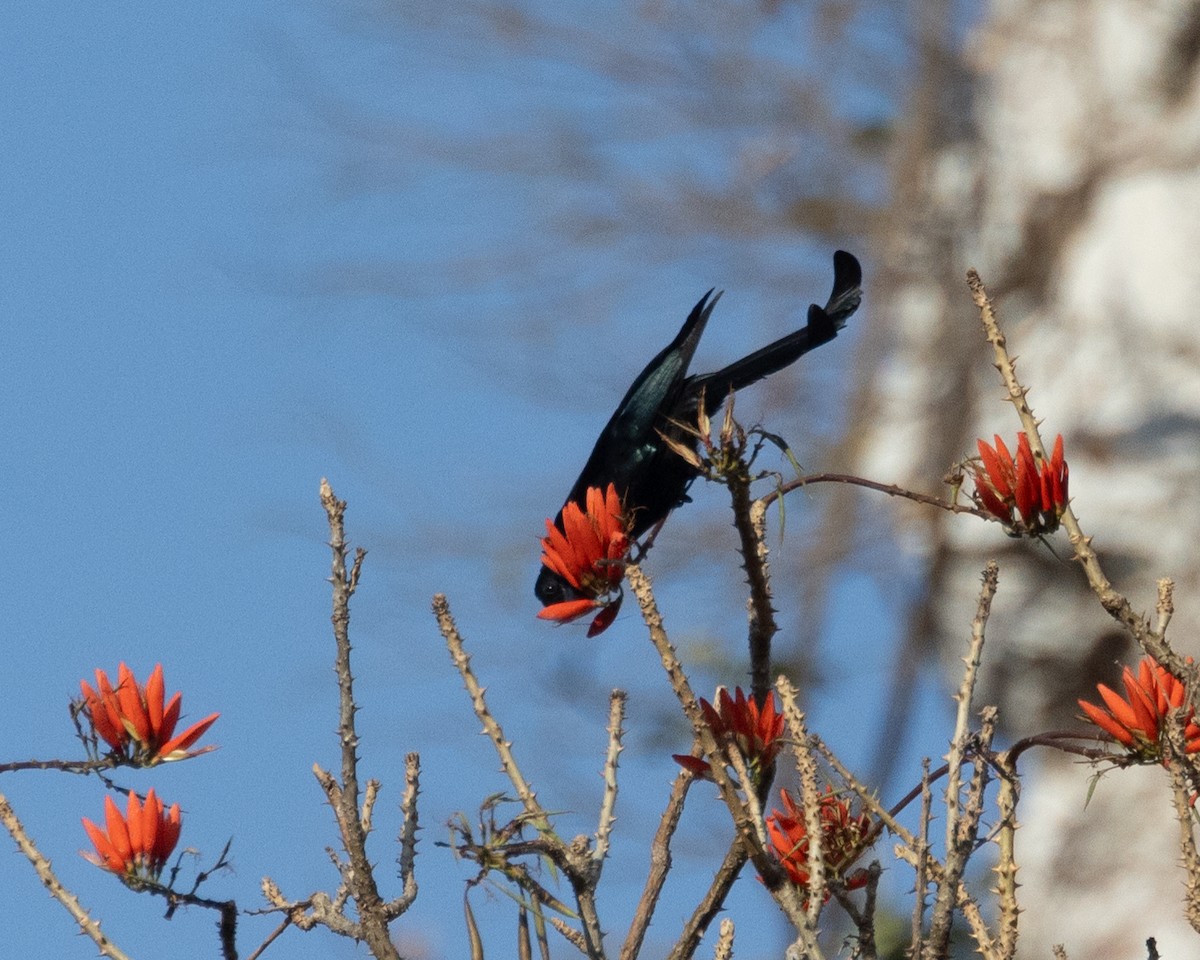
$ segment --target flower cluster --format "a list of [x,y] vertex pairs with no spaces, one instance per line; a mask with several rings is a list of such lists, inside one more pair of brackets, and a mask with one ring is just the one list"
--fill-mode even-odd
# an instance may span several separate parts
[[164,705],[165,688],[161,663],[157,664],[143,688],[123,661],[118,668],[118,683],[114,688],[104,670],[96,669],[96,688],[81,680],[83,711],[96,735],[109,745],[113,754],[123,759],[145,765],[191,757],[216,749],[211,745],[197,750],[189,750],[218,718],[218,713],[211,714],[176,736],[175,731],[180,717],[182,694],[178,692]]
[[[1184,706],[1187,688],[1152,657],[1146,655],[1139,664],[1136,676],[1129,667],[1124,667],[1122,679],[1126,694],[1125,698],[1104,684],[1098,684],[1097,689],[1107,709],[1080,699],[1078,703],[1089,721],[1114,737],[1131,756],[1142,762],[1156,762],[1164,758],[1163,744],[1166,730],[1165,719],[1175,710]],[[1193,719],[1194,709],[1189,706],[1182,719],[1187,754],[1200,753],[1200,726]]]
[[998,435],[993,436],[996,445],[994,449],[981,439],[976,441],[981,459],[971,464],[975,486],[975,499],[980,506],[999,520],[1013,536],[1038,536],[1056,531],[1068,503],[1068,466],[1063,457],[1063,438],[1058,434],[1050,459],[1039,464],[1033,453],[1026,434],[1022,431],[1018,436],[1016,460]]
[[156,881],[178,841],[181,828],[181,816],[178,802],[167,809],[151,788],[143,803],[133,791],[128,796],[127,814],[123,816],[110,795],[105,800],[107,830],[103,830],[88,818],[82,818],[82,823],[96,850],[96,855],[84,852],[83,856],[91,862],[120,876]]
[[[747,697],[739,686],[732,697],[725,687],[719,687],[716,694],[716,708],[701,697],[700,707],[707,725],[720,745],[735,744],[753,776],[758,776],[772,764],[781,747],[784,719],[777,709],[773,691],[768,692],[764,705],[760,707],[755,697]],[[675,754],[674,758],[679,764],[703,779],[712,779],[708,762],[700,757]]]
[[596,487],[587,489],[585,509],[572,500],[563,507],[561,531],[550,519],[546,521],[547,535],[541,539],[543,565],[563,578],[581,596],[546,606],[537,617],[567,623],[599,610],[588,630],[588,637],[594,637],[611,625],[619,610],[623,594],[621,590],[626,558],[630,547],[629,528],[615,486],[610,483],[605,492]]
[[[852,815],[850,801],[836,794],[829,787],[820,799],[821,852],[826,871],[840,880],[849,890],[866,886],[868,873],[862,869],[847,873],[848,867],[864,853],[871,834],[871,822],[866,813]],[[782,789],[781,794],[785,811],[775,810],[765,820],[773,851],[793,883],[802,888],[809,886],[809,841],[803,808],[793,800],[787,789]]]

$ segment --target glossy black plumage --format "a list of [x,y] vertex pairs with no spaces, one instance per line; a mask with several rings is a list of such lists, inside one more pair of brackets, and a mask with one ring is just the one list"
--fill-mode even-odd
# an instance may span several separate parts
[[[708,291],[694,307],[676,336],[638,375],[604,429],[565,502],[585,503],[586,489],[614,484],[632,521],[632,535],[636,538],[664,519],[671,510],[687,500],[686,491],[698,472],[666,445],[658,431],[681,440],[685,435],[675,423],[695,423],[700,394],[704,393],[706,412],[713,414],[724,402],[730,390],[738,390],[790,365],[805,353],[834,339],[861,301],[861,267],[855,256],[840,250],[833,255],[835,276],[832,293],[824,308],[814,304],[809,307],[806,326],[713,373],[687,376],[687,370],[706,324],[721,294]],[[544,605],[574,598],[578,595],[560,576],[543,566],[534,591]],[[554,522],[561,528],[561,509]]]

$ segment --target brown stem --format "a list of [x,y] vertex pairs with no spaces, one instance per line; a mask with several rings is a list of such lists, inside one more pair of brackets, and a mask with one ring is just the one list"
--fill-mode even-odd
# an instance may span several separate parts
[[[1090,587],[1105,610],[1128,630],[1142,648],[1194,691],[1200,678],[1200,666],[1188,664],[1167,645],[1163,632],[1152,627],[1148,617],[1135,611],[1126,597],[1115,589],[1103,570],[1098,556],[1092,546],[1092,539],[1084,533],[1069,502],[1062,515],[1062,525],[1066,529],[1077,560],[1081,564]],[[987,337],[993,348],[994,363],[1001,376],[1010,401],[1016,410],[1035,456],[1040,461],[1046,461],[1045,446],[1040,435],[1038,422],[1027,400],[1028,390],[1019,381],[994,309],[983,283],[976,271],[968,270],[967,280]],[[1169,616],[1160,620],[1164,628]]]
[[636,911],[620,953],[620,960],[634,960],[639,953],[672,864],[670,844],[679,822],[690,785],[694,782],[693,775],[681,770],[676,777],[666,806],[651,846],[650,868]]
[[974,515],[986,520],[996,520],[991,515],[972,504],[959,503],[920,493],[892,484],[887,484],[852,475],[824,472],[796,478],[783,484],[760,499],[765,507],[769,507],[775,500],[792,491],[807,485],[819,483],[836,483],[864,487],[895,497],[906,499],[953,513]]
[[336,646],[335,667],[339,688],[339,719],[338,732],[341,749],[341,785],[323,783],[334,809],[349,865],[343,876],[355,901],[361,937],[377,960],[401,960],[389,934],[387,913],[376,883],[373,865],[366,853],[366,829],[359,810],[360,788],[357,773],[359,739],[355,727],[356,706],[353,694],[353,679],[350,660],[351,646],[349,634],[350,612],[349,602],[356,589],[366,551],[359,547],[349,572],[346,565],[348,549],[344,527],[345,502],[337,499],[327,481],[322,480],[319,494],[329,522],[332,569],[333,607],[331,617]]
[[689,960],[693,956],[709,926],[722,909],[724,902],[747,860],[745,849],[739,838],[735,838],[725,856],[707,892],[685,925],[678,940],[666,960]]
[[126,765],[135,766],[140,765],[109,757],[95,760],[78,761],[56,760],[31,760],[0,763],[0,773],[13,772],[25,770],[48,770],[85,775]]
[[[540,805],[532,788],[519,769],[509,741],[487,706],[483,687],[473,673],[468,655],[444,594],[436,594],[433,599],[433,608],[440,630],[471,699],[476,715],[492,743],[530,821],[543,834],[539,849],[564,871],[575,895],[579,913],[583,926],[582,932],[563,927],[556,918],[550,918],[557,929],[570,931],[568,938],[594,960],[604,960],[602,931],[595,901],[595,888],[601,865],[594,859],[586,843],[567,845],[552,832],[547,812]],[[615,698],[611,710],[620,714],[620,698]]]
[[752,502],[750,492],[751,477],[742,461],[737,468],[724,476],[731,495],[734,522],[739,538],[739,547],[750,592],[748,607],[749,625],[748,635],[752,694],[758,704],[763,704],[771,688],[771,642],[778,629],[772,604],[765,536],[765,506],[760,502]]
[[50,863],[31,840],[6,798],[0,794],[0,820],[13,838],[22,854],[30,861],[42,882],[49,892],[73,917],[83,933],[89,937],[103,956],[116,960],[129,960],[128,955],[110,941],[102,931],[99,922],[92,918],[73,893],[63,886],[53,871]]
[[998,862],[994,870],[997,876],[997,891],[1000,909],[998,950],[1002,960],[1012,960],[1016,953],[1018,933],[1019,908],[1017,898],[1017,867],[1015,851],[1015,837],[1018,824],[1016,814],[1020,788],[1014,756],[1008,751],[996,757],[995,767],[998,773],[999,785],[997,804],[999,819],[997,842],[999,851]]

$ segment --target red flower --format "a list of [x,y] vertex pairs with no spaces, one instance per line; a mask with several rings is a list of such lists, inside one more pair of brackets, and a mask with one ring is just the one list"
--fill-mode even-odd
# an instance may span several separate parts
[[122,815],[110,795],[105,798],[107,833],[87,818],[82,818],[83,825],[95,847],[97,854],[81,853],[90,862],[122,876],[129,875],[142,879],[157,880],[167,860],[177,844],[181,827],[181,816],[178,802],[166,810],[152,788],[142,803],[134,792],[129,793],[126,817]]
[[972,462],[971,467],[975,482],[975,498],[977,503],[996,518],[1015,536],[1027,535],[1036,536],[1053,532],[1057,529],[1068,502],[1068,486],[1069,468],[1063,457],[1063,438],[1058,434],[1050,460],[1038,462],[1033,453],[1026,434],[1018,433],[1017,456],[1015,460],[999,436],[995,435],[995,450],[981,439],[977,441],[981,462]]
[[621,590],[626,557],[630,548],[629,530],[615,486],[610,483],[606,491],[590,487],[586,494],[586,511],[573,501],[567,502],[562,512],[562,531],[550,520],[546,521],[547,535],[542,538],[542,564],[560,576],[582,596],[545,607],[538,613],[539,617],[566,624],[599,609],[588,630],[589,638],[598,635],[612,623],[618,612],[623,594]]
[[[827,786],[825,795],[820,798],[821,849],[826,871],[841,880],[849,890],[864,887],[868,880],[867,871],[860,869],[847,874],[848,867],[864,852],[871,829],[870,818],[864,813],[852,816],[850,802],[835,794]],[[793,883],[803,888],[809,885],[809,843],[803,810],[784,788],[780,792],[786,811],[774,810],[765,820],[774,853]]]
[[[1164,720],[1172,711],[1183,706],[1186,698],[1186,690],[1183,684],[1152,657],[1147,655],[1139,662],[1137,677],[1128,666],[1124,668],[1122,677],[1127,697],[1123,697],[1102,683],[1097,687],[1107,710],[1081,699],[1077,701],[1088,720],[1114,737],[1131,755],[1144,762],[1156,762],[1163,757]],[[1194,708],[1189,707],[1183,718],[1186,753],[1200,753],[1200,726],[1193,719]]]
[[[726,688],[719,687],[716,695],[717,709],[701,697],[700,704],[706,722],[718,743],[723,747],[730,742],[734,743],[753,774],[761,773],[773,762],[782,744],[784,717],[777,710],[773,691],[768,692],[765,704],[761,709],[754,697],[747,698],[739,686],[732,698]],[[677,754],[672,757],[681,765],[703,779],[712,779],[707,761],[699,757]]]
[[164,707],[164,683],[162,665],[157,664],[145,686],[140,687],[129,669],[123,661],[118,668],[118,685],[114,688],[103,670],[96,669],[97,688],[93,689],[86,681],[81,681],[84,711],[95,733],[111,747],[113,753],[124,759],[146,765],[187,758],[211,751],[215,745],[192,751],[188,750],[212,725],[219,716],[216,712],[199,721],[177,736],[174,732],[180,717],[182,694],[177,691]]

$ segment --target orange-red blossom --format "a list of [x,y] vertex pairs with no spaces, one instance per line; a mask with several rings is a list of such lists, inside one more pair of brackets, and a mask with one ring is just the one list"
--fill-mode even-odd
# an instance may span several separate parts
[[82,818],[82,823],[96,850],[96,854],[81,852],[91,862],[118,875],[157,880],[178,841],[181,828],[180,804],[174,804],[167,810],[152,788],[143,802],[131,791],[128,798],[127,814],[123,816],[110,795],[105,799],[106,831],[87,818]]
[[189,750],[218,718],[220,713],[214,713],[197,722],[176,736],[175,729],[180,718],[182,695],[179,691],[164,705],[165,688],[161,663],[156,665],[144,687],[139,685],[127,665],[123,661],[118,667],[118,683],[114,688],[104,670],[96,669],[96,688],[81,680],[84,710],[95,733],[111,747],[113,753],[126,759],[148,765],[191,757],[214,750],[214,745],[195,750]]
[[[719,745],[731,741],[735,744],[751,771],[758,774],[773,762],[781,747],[784,719],[777,709],[773,691],[768,692],[764,705],[760,707],[755,697],[747,697],[739,686],[732,697],[725,687],[719,687],[715,699],[717,703],[716,707],[701,697],[700,705],[705,721]],[[699,757],[675,754],[673,759],[698,776],[707,779],[712,779],[707,761]]]
[[588,487],[584,509],[572,500],[563,507],[561,531],[550,519],[546,520],[547,535],[541,539],[543,564],[563,578],[581,597],[546,606],[538,613],[538,617],[563,623],[571,622],[599,609],[588,630],[589,638],[598,635],[612,623],[618,612],[622,598],[621,586],[630,543],[628,527],[615,486],[610,483],[605,491]]
[[[1139,662],[1137,675],[1128,667],[1124,668],[1122,678],[1126,693],[1125,699],[1105,684],[1098,684],[1097,689],[1107,709],[1080,699],[1079,704],[1087,719],[1111,735],[1132,755],[1145,762],[1155,762],[1162,758],[1167,715],[1186,704],[1186,687],[1152,657],[1147,655]],[[1189,707],[1183,717],[1185,749],[1188,754],[1200,752],[1200,726],[1193,719],[1194,708]]]
[[1015,459],[998,434],[994,436],[995,449],[981,439],[976,441],[981,461],[970,464],[974,479],[977,503],[1004,524],[1010,534],[1035,536],[1055,532],[1068,503],[1069,469],[1063,455],[1063,440],[1061,434],[1057,436],[1050,459],[1039,462],[1034,456],[1026,432],[1018,433],[1017,455]]
[[[820,798],[821,852],[826,871],[840,880],[849,890],[864,887],[868,880],[868,873],[862,869],[847,873],[848,868],[864,852],[871,829],[870,818],[864,813],[852,815],[850,801],[836,794],[829,787]],[[787,790],[780,791],[785,811],[775,810],[765,820],[773,852],[793,883],[806,889],[809,884],[809,841],[803,808],[795,802]]]

